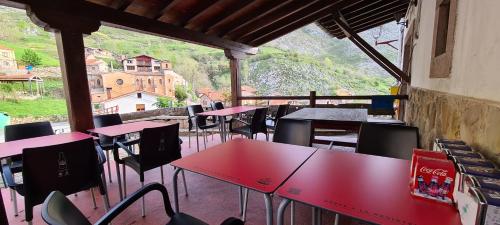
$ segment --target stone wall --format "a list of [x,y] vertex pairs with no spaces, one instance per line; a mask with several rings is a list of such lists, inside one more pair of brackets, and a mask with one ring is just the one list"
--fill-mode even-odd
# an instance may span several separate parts
[[457,139],[461,139],[490,159],[500,165],[500,103],[485,100],[481,100],[468,97],[444,93],[420,88],[412,87],[410,90],[410,97],[406,109],[405,121],[411,125],[419,128],[420,132],[420,139],[422,147],[428,149],[432,148],[432,142],[437,137]]

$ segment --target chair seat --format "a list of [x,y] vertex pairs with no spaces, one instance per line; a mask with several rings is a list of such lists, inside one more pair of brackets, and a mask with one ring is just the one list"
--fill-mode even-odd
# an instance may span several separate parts
[[[127,146],[138,144],[140,141],[140,139],[128,139],[122,138],[124,139],[118,139],[117,141],[122,143]],[[114,146],[113,145],[112,143],[107,143],[103,144],[100,144],[102,149],[105,150],[112,150]]]
[[138,173],[140,173],[140,163],[132,156],[128,156],[123,158],[122,159],[125,165],[131,168]]
[[22,169],[23,165],[22,160],[18,160],[16,161],[12,161],[9,166],[10,166],[10,168],[13,173],[17,173],[22,172]]
[[200,129],[205,130],[203,129],[208,129],[216,127],[220,124],[217,123],[208,123],[204,125],[200,125],[199,128]]
[[198,219],[186,214],[182,213],[176,213],[171,219],[167,225],[208,225],[208,223],[206,223]]
[[231,132],[239,134],[248,135],[252,135],[250,126],[246,125],[241,127],[232,128]]

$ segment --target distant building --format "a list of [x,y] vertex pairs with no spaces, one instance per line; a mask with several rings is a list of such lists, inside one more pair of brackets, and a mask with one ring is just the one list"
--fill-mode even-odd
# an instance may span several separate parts
[[[242,85],[244,86],[241,86],[241,95],[244,96],[256,96],[256,94],[257,90],[254,88],[246,85]],[[244,100],[245,104],[251,105],[255,105],[256,103],[256,101],[254,100]]]
[[164,70],[171,70],[172,66],[170,62],[156,59],[152,57],[145,55],[140,55],[130,58],[128,58],[122,61],[124,70],[126,72],[142,72],[159,73],[163,73]]
[[0,72],[4,72],[5,73],[9,72],[13,72],[17,70],[17,64],[15,55],[13,50],[11,49],[0,45]]
[[88,55],[86,58],[86,67],[89,86],[91,93],[102,93],[104,92],[102,74],[109,72],[108,64],[104,61],[100,59],[98,59],[93,55]]
[[224,96],[221,92],[213,90],[210,88],[202,88],[198,90],[197,89],[198,96],[200,99],[200,104],[203,106],[210,106],[210,103],[213,102],[224,102],[225,100]]
[[143,91],[133,91],[133,92],[114,97],[109,99],[99,101],[93,103],[94,107],[94,111],[98,114],[115,113],[127,113],[141,111],[157,109],[156,103],[157,99],[160,95]]
[[174,76],[169,75],[146,73],[113,72],[102,74],[102,85],[105,92],[92,94],[92,101],[97,102],[114,98],[137,91],[142,91],[162,96],[175,97]]

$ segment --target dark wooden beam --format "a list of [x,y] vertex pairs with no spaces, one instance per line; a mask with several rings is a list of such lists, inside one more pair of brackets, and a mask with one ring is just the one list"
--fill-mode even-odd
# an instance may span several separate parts
[[[246,9],[250,11],[232,20],[221,26],[215,26],[211,28],[207,31],[207,34],[214,34],[218,36],[225,36],[229,32],[247,24],[255,20],[260,18],[265,17],[271,13],[275,10],[286,4],[290,2],[291,0],[277,1],[273,0],[267,1],[261,5],[256,5],[250,9]],[[232,19],[231,17],[227,19]]]
[[342,0],[334,2],[334,3],[315,12],[308,15],[304,15],[301,19],[295,21],[285,20],[278,22],[268,28],[272,32],[262,33],[257,33],[251,37],[249,37],[246,43],[247,43],[253,46],[258,46],[280,37],[291,32],[296,29],[302,27],[327,16],[331,14],[332,11],[340,9],[357,3],[363,0]]
[[111,7],[121,11],[125,11],[128,7],[129,6],[133,3],[133,0],[118,0],[114,1],[111,5]]
[[165,0],[163,6],[159,6],[158,8],[158,12],[153,16],[153,19],[158,20],[174,5],[176,0]]
[[[342,10],[346,12],[347,13],[343,13],[344,18],[346,18],[347,22],[351,23],[352,21],[356,21],[357,18],[366,17],[367,15],[370,16],[374,14],[380,14],[381,11],[387,9],[385,8],[391,7],[395,5],[403,5],[408,6],[408,3],[404,3],[403,4],[401,0],[394,0],[390,1],[384,0],[386,1],[375,1],[369,4],[364,5],[364,7],[360,7],[355,9],[351,9],[349,8]],[[336,24],[333,16],[332,15],[327,21],[324,20],[320,22],[325,26],[337,25]]]
[[396,66],[392,63],[364,40],[356,33],[354,32],[346,22],[341,19],[340,12],[338,17],[336,17],[336,21],[339,27],[341,27],[347,37],[357,46],[378,64],[383,68],[390,74],[397,79],[409,83],[410,81],[409,76]]
[[[394,16],[390,14],[380,17],[371,19],[373,20],[359,22],[355,25],[351,26],[351,29],[357,33],[385,24],[390,22],[395,21]],[[336,36],[341,36],[345,33],[339,28],[335,27],[335,29],[328,29],[329,31]],[[402,9],[398,11],[393,12],[395,13],[400,12],[405,12],[406,10],[407,9]]]
[[305,9],[298,12],[290,16],[279,21],[274,22],[265,28],[251,34],[247,34],[239,40],[244,43],[250,43],[251,45],[255,45],[258,43],[265,43],[269,41],[277,38],[294,30],[311,23],[328,15],[334,10],[339,9],[356,3],[362,0],[338,0],[336,1],[323,1],[316,4],[311,5]]
[[[125,12],[121,12],[111,8],[83,1],[78,1],[52,0],[50,4],[39,4],[44,8],[56,14],[65,15],[73,15],[82,18],[91,18],[100,21],[104,25],[159,36],[188,42],[221,49],[229,49],[250,54],[257,54],[257,48],[215,36],[193,31],[180,27],[144,17]],[[77,20],[65,21],[61,20],[62,23],[77,23]],[[27,4],[35,4],[36,0],[32,0]]]
[[60,63],[62,74],[69,120],[70,126],[72,131],[80,131],[84,132],[89,129],[94,128],[90,94],[87,77],[84,48],[83,34],[78,32],[72,31],[60,30],[55,33],[56,41]]
[[229,61],[231,76],[231,103],[233,107],[236,106],[240,106],[241,102],[240,98],[242,94],[241,89],[241,73],[240,60],[248,56],[244,53],[230,50],[224,50],[225,54]]
[[[225,4],[225,8],[215,15],[211,17],[207,18],[202,18],[202,13],[188,21],[186,27],[198,31],[205,32],[211,27],[218,23],[226,18],[230,17],[230,16],[254,2],[253,0],[225,0],[229,2],[228,4]],[[219,7],[215,3],[213,7]],[[201,19],[205,21],[197,21]],[[211,10],[210,8],[206,10]]]
[[165,12],[164,10],[168,8],[173,1],[174,0],[163,0],[158,3],[158,4],[153,6],[145,15],[146,17],[151,18],[156,20],[161,17],[164,13]]
[[188,21],[200,14],[201,14],[208,8],[216,2],[218,0],[203,0],[197,4],[192,8],[188,10],[184,13],[183,14],[182,18],[179,18],[179,20],[175,22],[175,24],[185,27]]
[[[283,6],[278,9],[268,13],[266,16],[263,16],[241,26],[239,26],[229,31],[225,36],[226,36],[233,40],[237,40],[246,35],[249,35],[260,30],[264,28],[270,24],[292,15],[304,9],[308,9],[308,7],[312,5],[311,9],[312,8],[319,9],[329,4],[327,3],[333,1],[323,1],[315,0],[309,1],[297,0]],[[314,4],[318,2],[320,4]]]

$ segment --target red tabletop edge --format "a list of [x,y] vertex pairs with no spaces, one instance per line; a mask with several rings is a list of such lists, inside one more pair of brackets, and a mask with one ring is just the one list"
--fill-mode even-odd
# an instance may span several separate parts
[[409,179],[409,170],[410,165],[408,161],[384,157],[328,150],[318,149],[310,159],[276,191],[279,196],[345,215],[380,224],[461,224],[459,213],[453,206],[415,197],[410,194]]
[[245,187],[263,193],[272,193],[287,179],[315,152],[316,148],[307,147],[254,140],[244,139],[234,139],[227,142],[182,158],[171,163],[172,166],[177,167],[240,186]]
[[149,121],[140,121],[138,122],[126,123],[115,125],[97,128],[87,130],[91,133],[104,135],[110,137],[114,137],[123,135],[131,133],[139,132],[147,128],[153,128],[158,127],[167,126],[170,124],[157,122]]
[[197,115],[204,116],[228,116],[240,113],[251,111],[263,107],[249,106],[236,106],[238,107],[233,107],[217,110],[207,111],[202,113],[198,113]]
[[0,143],[0,158],[11,157],[17,155],[21,155],[24,148],[30,148],[47,146],[61,144],[70,142],[77,141],[93,137],[89,135],[79,132],[72,132],[70,133],[58,134],[38,137],[6,142],[4,143]]

